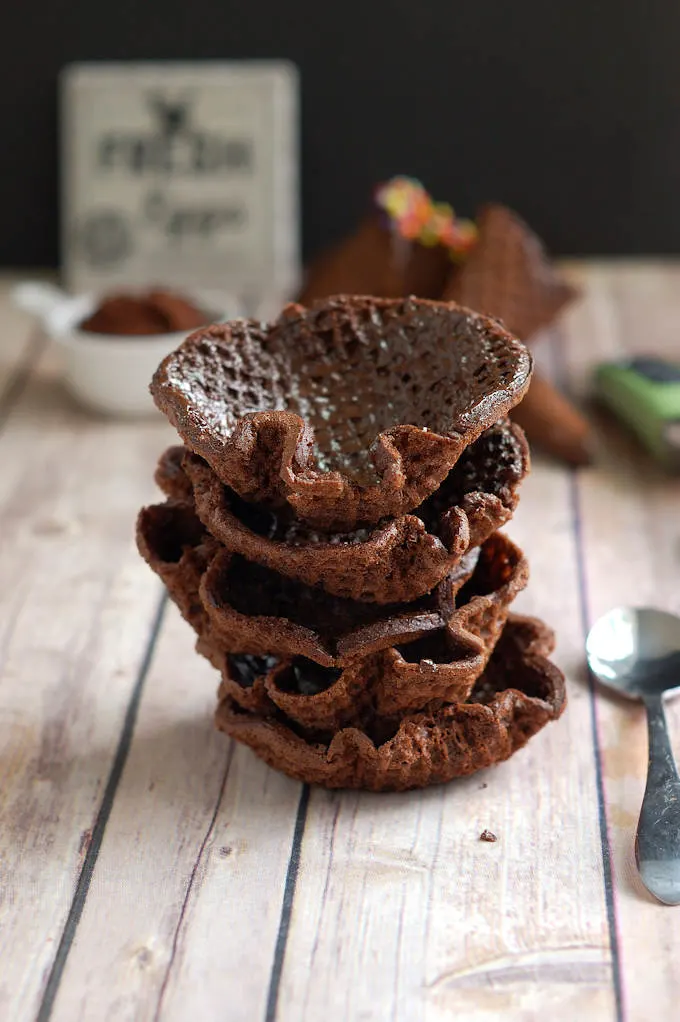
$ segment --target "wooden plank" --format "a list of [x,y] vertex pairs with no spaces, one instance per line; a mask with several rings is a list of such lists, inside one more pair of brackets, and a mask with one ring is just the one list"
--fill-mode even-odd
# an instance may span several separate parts
[[151,473],[155,458],[170,434],[158,420],[148,424],[124,424],[91,419],[73,407],[55,384],[53,375],[41,373],[31,378],[0,435],[0,574],[4,583],[0,590],[0,856],[3,880],[0,910],[0,1017],[21,1019],[34,1017],[51,968],[89,845],[161,592],[134,549],[133,526],[136,507],[154,494]]
[[243,748],[236,748],[212,727],[217,673],[194,652],[192,634],[172,607],[164,626],[143,697],[133,744],[93,876],[92,886],[63,977],[53,1014],[53,1022],[110,1018],[121,1020],[173,1020],[227,1018],[232,1022],[249,1022],[264,1016],[300,786],[270,770]]
[[[646,459],[621,429],[604,419],[599,424],[600,455],[597,468],[579,477],[578,489],[582,527],[582,559],[589,625],[608,609],[621,604],[652,605],[680,613],[678,574],[680,550],[680,480],[669,478]],[[614,907],[617,923],[625,1015],[629,1022],[643,1022],[652,1016],[675,1018],[680,997],[680,971],[674,966],[680,956],[680,913],[655,903],[640,884],[634,860],[634,837],[645,782],[647,743],[643,708],[606,696],[600,689],[597,696],[597,718],[614,874]],[[588,391],[592,360],[634,353],[664,354],[678,358],[677,324],[680,313],[680,269],[677,264],[603,266],[588,275],[587,299],[568,319],[569,342],[565,347],[571,383],[577,391]],[[668,717],[676,753],[680,753],[680,699],[668,703]]]
[[[522,503],[510,530],[530,554],[533,581],[518,606],[543,616],[559,630],[558,660],[570,677],[570,711],[506,765],[444,788],[392,797],[312,792],[279,997],[278,1022],[304,1022],[329,1017],[355,1020],[482,1020],[539,1018],[609,1020],[615,1015],[588,693],[581,684],[582,639],[568,475],[559,469],[540,463],[524,487]],[[479,834],[487,827],[499,836],[495,844],[480,843]]]

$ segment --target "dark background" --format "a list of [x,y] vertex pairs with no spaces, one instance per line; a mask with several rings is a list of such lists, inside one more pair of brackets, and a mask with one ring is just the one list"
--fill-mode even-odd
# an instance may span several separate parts
[[546,0],[470,0],[466,3],[428,0],[347,0],[342,4],[305,0],[163,0],[96,2],[89,0],[38,0],[4,10],[0,49],[0,115],[2,119],[0,265],[49,265],[57,262],[56,77],[61,66],[74,60],[96,59],[288,57],[300,66],[302,82],[302,176],[305,251],[307,256],[351,226],[363,210],[374,182],[400,172],[420,177],[436,198],[451,200],[458,212],[470,214],[480,200],[501,199],[519,210],[558,253],[662,253],[680,252],[680,15],[676,0],[580,0],[557,4]]

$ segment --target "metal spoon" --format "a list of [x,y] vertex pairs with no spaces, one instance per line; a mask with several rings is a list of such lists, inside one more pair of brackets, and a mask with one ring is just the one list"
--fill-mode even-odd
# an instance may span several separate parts
[[641,699],[646,707],[648,719],[649,755],[647,782],[638,825],[635,850],[638,868],[645,887],[661,902],[671,905],[680,904],[680,780],[670,744],[663,704],[664,693],[680,688],[680,617],[650,608],[616,608],[600,618],[589,632],[586,645],[589,668],[600,682],[629,697]]

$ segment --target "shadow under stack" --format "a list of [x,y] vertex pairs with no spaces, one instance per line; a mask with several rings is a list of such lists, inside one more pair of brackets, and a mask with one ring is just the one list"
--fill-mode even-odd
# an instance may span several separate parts
[[523,431],[507,417],[529,387],[532,360],[524,347],[497,322],[447,301],[338,297],[305,307],[289,305],[272,325],[243,320],[198,331],[162,363],[151,390],[183,442],[162,455],[155,477],[167,501],[141,510],[138,522],[138,547],[198,636],[197,648],[221,673],[216,725],[275,767],[300,780],[332,787],[402,790],[450,780],[505,759],[565,708],[564,678],[547,657],[553,646],[552,632],[539,621],[510,613],[512,601],[528,580],[527,560],[500,528],[512,517],[529,460]]

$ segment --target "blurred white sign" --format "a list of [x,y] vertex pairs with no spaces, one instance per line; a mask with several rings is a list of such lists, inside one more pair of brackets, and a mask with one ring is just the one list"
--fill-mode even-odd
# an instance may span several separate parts
[[292,295],[299,278],[298,145],[298,82],[296,68],[285,62],[206,62],[198,63],[85,64],[66,67],[61,80],[62,124],[62,265],[65,286],[74,291],[101,291],[122,286],[196,286],[255,295]]

